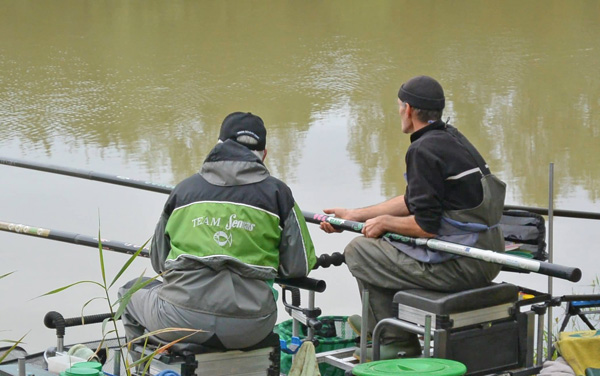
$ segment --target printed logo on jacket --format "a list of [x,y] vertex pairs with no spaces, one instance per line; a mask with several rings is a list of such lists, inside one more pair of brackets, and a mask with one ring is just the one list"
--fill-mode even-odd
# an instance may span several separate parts
[[[226,245],[232,246],[233,241],[233,236],[229,231],[233,229],[240,229],[252,232],[256,225],[255,223],[239,220],[237,218],[237,214],[232,214],[228,219],[224,229],[227,231],[220,230],[215,232],[213,238],[218,245],[222,247]],[[221,227],[221,220],[224,218],[218,217],[198,217],[193,219],[192,220],[192,227],[204,226],[213,227]]]

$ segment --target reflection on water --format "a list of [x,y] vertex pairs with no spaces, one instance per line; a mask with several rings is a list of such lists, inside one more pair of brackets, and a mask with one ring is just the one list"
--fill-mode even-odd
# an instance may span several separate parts
[[347,157],[361,167],[361,183],[368,185],[380,179],[385,197],[403,192],[402,158],[409,141],[398,130],[395,96],[399,84],[414,74],[429,73],[443,82],[448,98],[447,116],[482,149],[493,169],[509,182],[513,197],[524,202],[544,202],[537,192],[544,190],[547,163],[557,162],[560,194],[567,194],[571,185],[583,186],[594,202],[598,196],[598,169],[586,168],[599,163],[598,147],[598,72],[600,29],[597,20],[600,4],[594,1],[560,2],[419,2],[382,1],[375,6],[361,2],[230,2],[220,3],[172,2],[167,6],[160,1],[104,3],[89,1],[37,2],[29,1],[3,1],[0,45],[3,88],[0,92],[1,143],[18,144],[24,155],[35,150],[49,157],[66,149],[115,148],[150,171],[168,166],[177,181],[195,170],[215,141],[219,123],[228,112],[245,109],[261,115],[270,127],[269,147],[278,156],[269,161],[274,174],[293,180],[300,149],[312,147],[302,142],[311,125],[331,111],[344,112],[349,120],[346,129],[348,133]]
[[[216,141],[221,120],[231,111],[251,111],[264,119],[269,130],[267,164],[272,173],[294,186],[294,193],[314,211],[333,205],[362,206],[404,192],[404,155],[410,140],[400,132],[396,95],[400,83],[417,74],[429,74],[439,79],[447,94],[446,115],[478,147],[494,171],[508,183],[508,203],[539,206],[547,204],[547,165],[554,161],[556,174],[555,196],[578,204],[580,210],[594,210],[600,197],[600,72],[597,65],[600,60],[600,3],[594,0],[560,1],[393,1],[223,1],[217,2],[137,0],[123,2],[0,0],[0,155],[47,161],[76,168],[101,165],[99,172],[127,173],[171,185],[195,172]],[[141,242],[150,234],[164,198],[133,199],[129,192],[100,188],[92,196],[79,191],[78,183],[1,169],[4,186],[0,199],[5,221],[20,217],[36,226],[60,219],[67,232],[81,222],[79,204],[95,216],[98,209],[115,208],[113,222],[123,223],[116,239]],[[340,237],[316,238],[325,252],[341,251]],[[8,249],[22,249],[24,244],[0,234]],[[62,184],[73,187],[61,206]],[[354,285],[345,270],[339,280]],[[84,233],[94,234],[96,221]],[[587,250],[578,244],[579,258]]]

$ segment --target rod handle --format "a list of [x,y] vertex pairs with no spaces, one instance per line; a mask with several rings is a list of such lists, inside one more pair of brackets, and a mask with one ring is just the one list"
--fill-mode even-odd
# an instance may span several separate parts
[[577,282],[581,280],[582,274],[581,270],[578,268],[566,266],[558,265],[550,263],[544,262],[540,262],[540,267],[538,272],[545,275],[559,278],[568,280],[572,282]]

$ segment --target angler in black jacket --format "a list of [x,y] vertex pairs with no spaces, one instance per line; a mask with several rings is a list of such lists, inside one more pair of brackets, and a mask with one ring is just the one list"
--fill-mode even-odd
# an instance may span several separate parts
[[[481,155],[456,128],[441,121],[445,100],[443,89],[437,81],[427,76],[417,76],[402,85],[398,94],[398,100],[403,132],[410,135],[411,143],[406,155],[406,173],[407,185],[405,194],[373,206],[357,209],[332,208],[323,211],[344,219],[365,222],[363,230],[364,237],[355,238],[346,248],[344,253],[347,266],[358,282],[361,291],[366,288],[369,292],[370,315],[369,320],[371,333],[377,321],[393,316],[392,307],[393,295],[401,289],[421,288],[439,291],[459,291],[488,285],[500,271],[499,265],[380,238],[384,233],[391,232],[413,237],[435,238],[440,240],[502,252],[504,251],[504,240],[499,224],[504,204],[505,184],[492,174]],[[422,352],[416,335],[396,328],[386,328],[382,334],[381,359],[394,358],[399,351],[409,356],[415,356]],[[336,231],[330,224],[323,222],[320,227],[327,232]],[[353,316],[350,321],[355,327],[360,324],[360,317]],[[357,352],[356,357],[363,355]]]

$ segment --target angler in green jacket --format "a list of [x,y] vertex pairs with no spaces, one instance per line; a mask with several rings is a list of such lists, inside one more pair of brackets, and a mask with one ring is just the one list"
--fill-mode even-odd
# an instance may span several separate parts
[[[288,186],[270,175],[263,162],[266,155],[266,130],[261,118],[250,113],[235,112],[227,116],[222,124],[218,143],[208,155],[200,171],[177,185],[169,196],[156,228],[151,248],[152,266],[157,273],[163,273],[163,281],[134,293],[123,315],[127,339],[131,340],[147,332],[167,328],[187,328],[203,330],[184,341],[220,349],[237,349],[253,346],[272,332],[277,318],[277,291],[273,289],[273,278],[305,277],[316,263],[315,251],[303,216]],[[171,341],[189,333],[171,332],[158,335],[161,340]],[[122,287],[122,294],[130,285]]]

